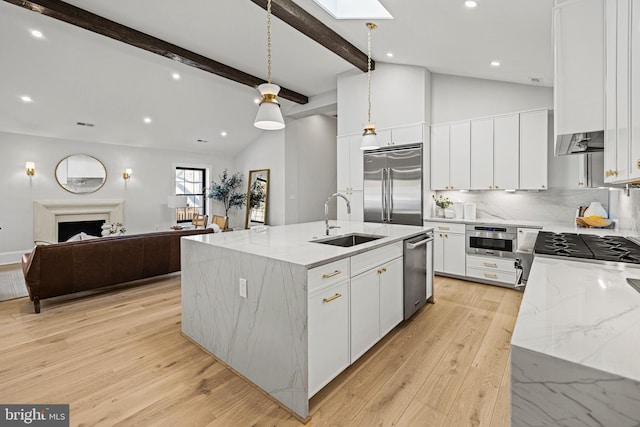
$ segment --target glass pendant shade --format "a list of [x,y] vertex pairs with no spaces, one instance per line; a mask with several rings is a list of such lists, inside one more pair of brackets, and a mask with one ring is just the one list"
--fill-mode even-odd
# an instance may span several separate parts
[[361,144],[360,149],[363,150],[375,149],[380,148],[375,131],[375,127],[374,123],[368,123],[364,129],[363,138]]
[[278,85],[268,83],[260,84],[258,88],[262,96],[262,100],[260,104],[256,118],[254,122],[254,126],[260,129],[267,130],[279,130],[285,127],[284,121],[277,98],[280,88]]

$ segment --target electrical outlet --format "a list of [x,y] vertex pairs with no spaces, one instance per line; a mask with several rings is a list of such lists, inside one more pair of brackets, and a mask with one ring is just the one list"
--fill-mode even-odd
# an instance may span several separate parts
[[246,279],[242,278],[240,278],[239,281],[239,293],[240,297],[245,298],[247,298],[247,283]]

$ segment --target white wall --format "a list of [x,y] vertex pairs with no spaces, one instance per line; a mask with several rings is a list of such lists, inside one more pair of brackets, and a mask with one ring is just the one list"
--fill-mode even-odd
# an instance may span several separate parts
[[[257,169],[270,169],[270,176],[267,215],[267,225],[285,225],[285,130],[279,131],[265,131],[252,143],[248,147],[235,157],[233,171],[240,171],[243,175],[243,184],[245,193],[249,171]],[[245,208],[230,211],[230,226],[234,228],[244,228],[246,213]]]
[[[376,70],[372,72],[372,81],[371,85],[372,99],[371,119],[378,129],[425,122],[429,122],[431,105],[428,98],[431,85],[431,73],[424,67],[381,63],[377,61]],[[367,121],[367,73],[355,73],[351,71],[338,75],[337,86],[338,136],[362,132],[363,126]]]
[[439,74],[433,73],[431,77],[431,123],[435,124],[502,114],[541,108],[553,109],[553,88],[503,82],[481,79]]
[[[175,189],[175,165],[206,167],[215,176],[231,164],[231,160],[217,156],[190,153],[65,140],[0,132],[0,172],[3,184],[0,188],[0,199],[2,203],[0,214],[0,264],[18,262],[21,254],[33,248],[33,200],[68,200],[81,201],[91,199],[123,199],[125,206],[125,225],[128,234],[168,229],[175,221],[175,213],[167,207],[167,198]],[[94,193],[86,195],[74,195],[61,188],[57,183],[54,175],[56,164],[66,156],[79,153],[88,154],[100,160],[107,168],[107,181],[101,189]],[[26,161],[35,161],[36,175],[30,179],[25,173]],[[132,178],[127,183],[121,178],[125,168],[133,168]]]
[[[286,215],[285,222],[289,224],[321,220],[324,220],[324,203],[328,196],[336,191],[337,182],[336,157],[336,140],[337,124],[336,119],[322,115],[316,115],[297,120],[288,120],[285,135],[286,181],[285,185],[286,197]],[[335,219],[335,203],[330,216]]]

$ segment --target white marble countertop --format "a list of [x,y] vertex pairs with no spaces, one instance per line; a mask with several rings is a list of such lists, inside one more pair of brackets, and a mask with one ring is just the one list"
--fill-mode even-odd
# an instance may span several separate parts
[[545,231],[549,231],[557,233],[569,233],[588,234],[605,235],[634,236],[638,237],[632,230],[622,229],[591,228],[579,227],[574,223],[558,222],[547,222],[510,219],[509,220],[501,219],[481,218],[474,220],[459,219],[439,218],[428,218],[424,220],[427,225],[434,222],[468,224],[487,224],[508,226],[528,228],[539,228]]
[[523,298],[511,344],[529,350],[634,380],[640,381],[640,366],[637,353],[640,346],[640,294],[626,283],[626,278],[640,278],[640,267],[631,265],[606,265],[589,262],[554,259],[536,256]]
[[324,221],[269,227],[261,231],[255,229],[211,234],[205,234],[186,237],[187,239],[242,252],[274,259],[300,265],[311,268],[360,253],[417,235],[434,228],[427,226],[390,225],[386,224],[340,221],[330,220],[330,226],[337,225],[341,228],[330,230],[330,235],[335,236],[352,233],[359,233],[386,236],[377,240],[347,248],[311,242],[314,240],[326,238]]

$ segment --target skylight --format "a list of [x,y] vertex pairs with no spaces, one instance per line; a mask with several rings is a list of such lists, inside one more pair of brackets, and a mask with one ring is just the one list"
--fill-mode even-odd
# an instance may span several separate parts
[[393,17],[378,0],[313,0],[332,16],[337,19],[393,19]]

